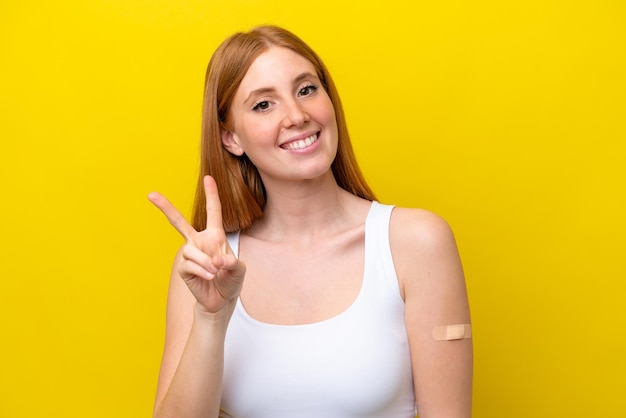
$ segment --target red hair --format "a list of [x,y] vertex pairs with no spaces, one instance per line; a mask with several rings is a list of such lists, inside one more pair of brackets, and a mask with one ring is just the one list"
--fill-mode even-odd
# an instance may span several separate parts
[[198,230],[206,229],[206,201],[203,183],[204,175],[211,175],[216,181],[222,207],[223,226],[227,233],[243,230],[250,227],[254,220],[262,216],[266,200],[265,191],[261,178],[256,168],[246,155],[236,156],[225,149],[221,140],[221,130],[226,128],[228,113],[237,89],[249,68],[256,58],[272,46],[288,48],[311,62],[334,107],[338,130],[338,151],[331,167],[335,179],[340,187],[357,196],[370,200],[375,200],[375,196],[367,184],[357,164],[350,140],[343,110],[338,92],[328,71],[319,57],[307,44],[287,30],[274,26],[260,26],[246,33],[237,33],[226,39],[217,49],[210,60],[206,75],[203,107],[200,170],[193,209],[192,220],[193,226]]

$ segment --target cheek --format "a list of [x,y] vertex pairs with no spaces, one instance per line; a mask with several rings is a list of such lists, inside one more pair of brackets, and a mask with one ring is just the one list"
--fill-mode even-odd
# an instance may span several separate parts
[[326,97],[326,101],[325,106],[322,107],[322,111],[320,114],[320,119],[323,120],[326,124],[331,125],[335,124],[336,126],[336,117],[333,105],[329,97],[327,95]]
[[253,123],[243,123],[236,130],[241,141],[241,145],[246,149],[258,145],[265,145],[273,143],[276,141],[277,135],[279,128],[278,124],[268,119],[269,120],[259,121],[257,120]]

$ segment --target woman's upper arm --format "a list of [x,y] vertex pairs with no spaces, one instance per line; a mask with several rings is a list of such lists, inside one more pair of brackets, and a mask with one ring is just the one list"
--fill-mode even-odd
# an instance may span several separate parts
[[169,286],[166,313],[166,328],[164,348],[160,369],[157,390],[156,394],[155,405],[158,405],[165,395],[172,380],[185,347],[191,328],[193,321],[193,310],[195,299],[182,279],[177,272],[177,268],[183,256],[179,250],[174,261]]
[[462,266],[453,234],[447,223],[438,216],[424,210],[395,208],[392,217],[390,231],[390,242],[395,265],[405,305],[405,317],[410,345],[417,405],[420,418],[471,417],[473,358],[471,339],[462,339],[437,341],[433,336],[433,327],[461,324],[470,324],[470,312]]

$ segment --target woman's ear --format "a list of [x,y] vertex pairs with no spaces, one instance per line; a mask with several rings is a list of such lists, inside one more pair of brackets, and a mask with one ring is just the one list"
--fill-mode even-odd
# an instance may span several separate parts
[[230,153],[235,155],[240,156],[244,154],[244,150],[240,145],[239,140],[236,134],[230,131],[225,129],[221,129],[221,140],[224,146]]

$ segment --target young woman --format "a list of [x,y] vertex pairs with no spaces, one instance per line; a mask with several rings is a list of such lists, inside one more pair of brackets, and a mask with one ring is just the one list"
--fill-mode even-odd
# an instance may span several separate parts
[[353,154],[338,93],[323,62],[303,41],[282,28],[267,26],[231,36],[215,52],[208,67],[204,100],[201,166],[192,226],[166,199],[155,192],[149,197],[187,241],[174,261],[168,301],[166,339],[155,404],[155,416],[180,417],[346,418],[353,417],[414,417],[417,411],[421,418],[467,417],[471,416],[472,346],[469,336],[470,316],[463,273],[452,231],[442,219],[424,210],[396,208],[378,203],[361,174]]

